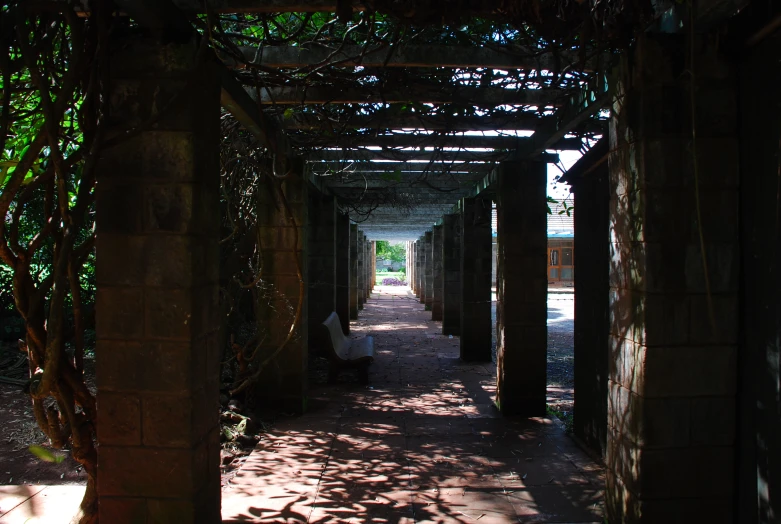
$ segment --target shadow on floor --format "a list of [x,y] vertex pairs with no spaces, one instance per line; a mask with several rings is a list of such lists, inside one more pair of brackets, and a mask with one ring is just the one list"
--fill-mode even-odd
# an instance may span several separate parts
[[279,421],[250,456],[223,495],[223,522],[382,522],[386,523],[427,522],[499,523],[518,522],[602,522],[603,472],[565,435],[559,424],[547,418],[522,419],[501,417],[492,405],[496,373],[493,364],[463,364],[458,358],[458,339],[440,335],[441,325],[430,320],[430,315],[406,289],[378,287],[352,329],[354,336],[375,335],[376,359],[371,368],[371,386],[367,388],[348,383],[311,388],[311,411],[303,416]]

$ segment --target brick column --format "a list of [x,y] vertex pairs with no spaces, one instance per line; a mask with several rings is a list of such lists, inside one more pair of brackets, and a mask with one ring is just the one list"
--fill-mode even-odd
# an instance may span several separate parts
[[441,321],[443,317],[444,272],[443,269],[443,229],[442,225],[437,225],[433,227],[432,236],[432,254],[433,262],[432,275],[433,283],[432,288],[433,292],[432,313],[432,320],[437,321]]
[[456,214],[444,215],[443,224],[443,262],[444,282],[442,327],[444,335],[460,336],[461,296],[461,229],[460,216]]
[[335,197],[312,191],[309,198],[309,220],[307,253],[308,271],[308,323],[309,345],[310,349],[321,349],[326,347],[327,340],[322,339],[324,331],[321,324],[336,309],[336,221],[337,209]]
[[350,312],[349,316],[350,320],[358,320],[359,302],[358,298],[359,274],[358,263],[359,259],[358,240],[359,236],[357,224],[350,224],[349,268],[350,272]]
[[575,236],[574,240],[575,274],[574,367],[575,397],[573,431],[582,441],[601,456],[605,455],[607,432],[607,420],[609,304],[609,276],[610,258],[608,165],[605,163],[588,174],[571,182],[575,195],[575,206],[577,210],[574,217]]
[[376,241],[372,241],[371,244],[371,249],[370,249],[372,265],[371,277],[372,289],[376,286]]
[[[308,282],[307,246],[309,222],[308,215],[308,183],[300,176],[304,166],[297,165],[292,176],[282,181],[266,177],[261,179],[258,188],[258,215],[263,263],[263,279],[258,298],[257,309],[258,326],[261,343],[255,362],[264,362],[284,343],[286,348],[265,368],[252,393],[258,403],[285,411],[299,413],[304,411],[307,391],[308,342],[308,295],[306,287],[300,284]],[[291,340],[286,342],[300,304],[301,314]]]
[[416,248],[417,247],[415,242],[411,240],[410,245],[410,259],[408,262],[408,266],[411,272],[408,274],[408,278],[410,285],[412,291],[414,295],[417,295],[417,283]]
[[370,292],[372,287],[372,278],[371,274],[372,270],[371,249],[372,243],[364,236],[365,264],[365,278],[364,282],[365,290],[365,297],[364,302],[367,302],[370,296]]
[[[612,239],[610,278],[610,367],[609,378],[606,506],[610,522],[733,522],[733,495],[735,491],[735,409],[739,260],[738,181],[739,164],[733,67],[716,48],[719,39],[697,42],[695,63],[697,135],[696,148],[692,145],[688,35],[642,35],[618,78],[632,80],[629,84],[619,83],[610,126],[610,234]],[[703,241],[707,272],[703,265]]]
[[434,286],[433,271],[434,266],[433,259],[433,231],[427,231],[424,236],[425,260],[425,265],[424,269],[425,273],[425,303],[426,309],[430,311],[433,306],[433,290]]
[[362,310],[365,300],[365,283],[366,275],[365,271],[366,259],[365,240],[365,236],[362,231],[358,231],[357,259],[358,267],[358,286],[357,290],[358,298],[358,309]]
[[492,249],[491,214],[491,201],[478,198],[467,198],[462,200],[461,226],[462,236],[461,263],[461,315],[460,356],[464,361],[491,362],[492,327],[491,310]]
[[528,161],[524,162],[504,162],[499,167],[497,181],[497,317],[497,404],[504,415],[544,416],[546,411],[547,325],[547,206],[546,200],[547,163]]
[[[112,137],[134,128],[138,131],[99,152],[97,169],[96,216],[97,231],[96,366],[98,414],[99,519],[103,522],[220,522],[219,428],[218,424],[219,348],[217,341],[219,322],[219,181],[220,89],[218,79],[198,60],[198,44],[118,34],[112,40],[107,136]],[[201,80],[182,93],[194,73]],[[156,118],[154,127],[142,124]]]
[[346,334],[350,334],[350,327],[349,322],[350,318],[350,225],[348,215],[337,213],[336,220],[336,311],[339,316],[343,332]]
[[418,292],[418,296],[420,304],[425,304],[425,237],[421,236],[417,242],[417,256],[416,265]]

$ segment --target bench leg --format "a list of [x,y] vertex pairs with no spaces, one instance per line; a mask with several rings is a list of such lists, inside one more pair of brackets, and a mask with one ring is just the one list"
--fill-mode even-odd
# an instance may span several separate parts
[[337,381],[339,372],[339,368],[333,361],[329,361],[328,380],[328,384],[335,384]]
[[358,374],[359,382],[363,385],[367,385],[369,382],[369,369],[368,365],[364,366],[360,366],[358,369]]

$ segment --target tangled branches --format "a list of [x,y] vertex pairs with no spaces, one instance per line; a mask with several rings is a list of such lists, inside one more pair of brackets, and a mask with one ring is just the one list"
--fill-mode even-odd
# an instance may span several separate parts
[[17,310],[26,323],[26,336],[22,348],[27,352],[31,379],[29,389],[37,423],[56,448],[70,447],[74,459],[82,464],[88,476],[88,487],[81,506],[83,523],[97,520],[96,478],[97,473],[95,397],[84,382],[84,331],[92,322],[85,303],[84,265],[92,260],[95,237],[93,225],[96,151],[101,139],[101,118],[106,100],[104,90],[108,23],[99,1],[90,20],[80,19],[69,9],[29,17],[18,2],[0,9],[0,24],[3,42],[0,57],[2,76],[2,108],[0,118],[1,189],[0,212],[6,218],[0,225],[0,260],[13,270],[13,292]]

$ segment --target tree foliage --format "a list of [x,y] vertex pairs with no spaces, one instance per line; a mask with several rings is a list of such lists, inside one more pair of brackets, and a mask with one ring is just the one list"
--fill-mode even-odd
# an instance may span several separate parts
[[404,245],[397,243],[392,244],[388,241],[376,241],[376,256],[381,259],[388,260],[395,263],[400,263],[405,261],[406,253]]

